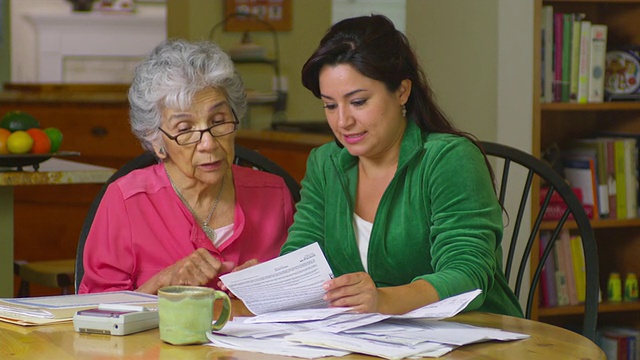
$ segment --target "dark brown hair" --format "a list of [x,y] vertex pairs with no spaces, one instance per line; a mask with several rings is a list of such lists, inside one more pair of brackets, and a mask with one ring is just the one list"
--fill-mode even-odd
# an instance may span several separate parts
[[383,15],[372,15],[345,19],[333,25],[322,38],[318,47],[305,63],[301,72],[303,85],[313,93],[315,97],[320,98],[319,73],[325,65],[335,66],[341,64],[348,64],[365,76],[384,83],[388,91],[395,92],[405,78],[411,80],[411,92],[406,104],[407,118],[415,122],[423,132],[434,132],[454,134],[468,138],[480,149],[483,154],[493,182],[494,182],[494,173],[485,153],[476,137],[455,127],[436,103],[426,76],[408,39],[404,34],[396,29],[392,21]]

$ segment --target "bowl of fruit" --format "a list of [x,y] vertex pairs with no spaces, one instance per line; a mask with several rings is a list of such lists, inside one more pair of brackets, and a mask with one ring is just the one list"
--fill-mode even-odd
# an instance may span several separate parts
[[34,170],[38,170],[39,164],[53,157],[74,156],[80,155],[80,152],[66,151],[59,151],[63,136],[59,129],[54,127],[41,128],[40,123],[36,118],[25,112],[14,110],[6,113],[0,120],[0,167],[5,167],[16,168],[21,172],[24,166],[32,166]]

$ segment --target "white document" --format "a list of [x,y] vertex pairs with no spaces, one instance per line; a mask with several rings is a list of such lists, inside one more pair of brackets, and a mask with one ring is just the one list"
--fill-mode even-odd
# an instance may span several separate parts
[[322,299],[325,293],[322,283],[333,278],[333,273],[317,242],[305,247],[263,263],[248,268],[243,270],[222,275],[220,279],[230,291],[243,301],[246,306],[253,314],[257,315],[284,310],[328,308],[328,303]]
[[443,345],[438,343],[430,342],[423,342],[410,346],[402,346],[398,344],[379,342],[366,339],[362,339],[352,335],[336,334],[319,331],[308,331],[285,336],[285,339],[292,341],[299,342],[303,344],[338,349],[387,358],[388,359],[400,359],[433,350],[440,349]]
[[343,308],[338,307],[334,308],[311,309],[289,310],[284,310],[271,313],[266,313],[247,319],[246,322],[251,323],[278,323],[308,321],[312,321],[323,320],[335,315],[347,312],[351,309],[349,308]]
[[466,308],[470,302],[474,299],[482,292],[479,288],[471,291],[453,296],[411,311],[402,315],[392,316],[396,319],[417,319],[421,318],[426,319],[443,319],[453,317]]
[[332,356],[337,357],[346,355],[350,353],[349,351],[316,347],[303,345],[285,340],[281,337],[267,338],[263,339],[241,338],[207,333],[207,336],[211,343],[206,345],[236,350],[256,352],[275,355],[290,356],[312,359]]

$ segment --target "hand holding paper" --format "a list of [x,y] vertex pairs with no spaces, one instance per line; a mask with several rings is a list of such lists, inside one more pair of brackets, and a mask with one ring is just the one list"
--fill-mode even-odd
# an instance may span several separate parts
[[256,315],[283,310],[327,308],[328,304],[322,299],[324,294],[322,284],[334,276],[322,251],[316,242],[310,245],[264,263],[253,266],[243,270],[222,275],[220,279],[227,288],[243,301],[247,308]]

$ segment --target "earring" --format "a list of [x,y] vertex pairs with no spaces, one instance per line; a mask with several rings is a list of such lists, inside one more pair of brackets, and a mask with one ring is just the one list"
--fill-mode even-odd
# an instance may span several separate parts
[[165,146],[161,146],[158,151],[160,155],[164,155],[162,156],[166,155],[166,151],[164,147]]
[[406,110],[406,106],[404,103],[402,106],[402,114],[403,118],[406,118],[407,108]]

